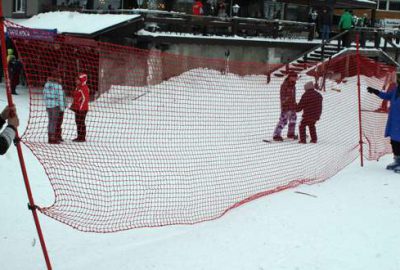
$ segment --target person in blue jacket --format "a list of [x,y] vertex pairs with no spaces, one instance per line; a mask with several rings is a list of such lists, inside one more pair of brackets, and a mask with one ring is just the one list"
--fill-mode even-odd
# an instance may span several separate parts
[[394,157],[394,162],[386,166],[387,170],[392,170],[400,174],[400,73],[397,73],[397,84],[394,89],[389,90],[391,91],[383,92],[371,87],[367,87],[367,91],[376,95],[380,98],[385,100],[389,100],[391,104],[389,111],[386,127],[385,133],[385,137],[390,137],[392,149]]

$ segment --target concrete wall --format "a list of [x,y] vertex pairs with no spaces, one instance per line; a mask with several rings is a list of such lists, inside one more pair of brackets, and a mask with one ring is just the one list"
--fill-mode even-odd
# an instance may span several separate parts
[[215,58],[225,58],[225,53],[228,49],[230,53],[230,60],[237,61],[246,62],[277,63],[286,63],[288,60],[300,55],[304,50],[304,48],[293,48],[271,47],[260,47],[238,46],[199,45],[197,44],[172,44],[164,51],[175,54],[198,57]]

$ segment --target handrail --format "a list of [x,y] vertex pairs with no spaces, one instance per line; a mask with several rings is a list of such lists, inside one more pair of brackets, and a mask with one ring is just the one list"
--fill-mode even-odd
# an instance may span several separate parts
[[[345,34],[348,33],[348,30],[345,31],[340,33],[332,37],[325,42],[317,45],[313,47],[305,52],[304,51],[301,55],[294,58],[289,62],[291,62],[301,57],[302,56],[304,56],[305,60],[307,57],[307,55],[316,50],[325,46],[325,44],[331,41],[336,40],[337,40]],[[338,43],[338,50],[340,50],[340,46]],[[323,58],[323,53],[322,56]]]
[[394,60],[398,66],[399,64],[399,55],[400,47],[398,46],[394,43],[393,42],[394,35],[390,33],[391,34],[383,34],[382,37],[383,37],[385,41],[383,49],[383,50],[386,54],[387,43],[389,43],[394,49],[395,47],[395,56]]

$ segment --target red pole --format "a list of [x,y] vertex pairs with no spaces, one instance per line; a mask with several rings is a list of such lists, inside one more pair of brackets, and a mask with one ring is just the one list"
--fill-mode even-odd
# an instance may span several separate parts
[[[45,258],[47,269],[51,270],[52,269],[46,246],[41,228],[34,201],[28,177],[20,143],[18,131],[16,133],[16,146],[20,163],[20,165],[29,201],[29,208],[32,212],[42,249]],[[13,99],[11,93],[10,80],[8,70],[6,50],[6,45],[4,27],[4,20],[3,13],[2,0],[0,0],[0,28],[1,48],[1,52],[3,65],[3,69],[5,78],[7,98],[9,107],[13,105]]]
[[361,166],[362,168],[364,163],[363,160],[363,138],[362,133],[363,135],[362,126],[362,122],[361,103],[361,95],[360,76],[360,63],[359,42],[359,33],[357,33],[356,36],[356,43],[357,71],[357,79],[358,97],[358,101],[359,121],[359,134],[360,154],[360,158]]

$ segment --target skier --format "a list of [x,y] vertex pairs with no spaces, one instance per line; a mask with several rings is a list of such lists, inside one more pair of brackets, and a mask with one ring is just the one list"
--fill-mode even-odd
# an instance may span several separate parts
[[62,87],[60,78],[57,72],[53,72],[52,76],[49,76],[46,83],[45,83],[43,92],[46,108],[48,115],[48,144],[59,144],[62,140],[61,133],[61,126],[63,121],[64,113],[66,107],[66,103],[65,94]]
[[282,84],[280,90],[280,94],[281,112],[279,121],[274,131],[273,136],[273,141],[283,141],[281,134],[283,129],[289,121],[287,137],[291,139],[297,139],[297,136],[295,134],[295,130],[297,118],[296,111],[296,87],[295,87],[297,79],[297,72],[290,71],[287,77]]
[[313,81],[308,81],[304,86],[305,93],[302,96],[298,105],[296,109],[297,112],[303,111],[302,120],[299,128],[299,132],[300,138],[299,143],[306,144],[306,127],[308,126],[310,133],[311,139],[311,143],[317,143],[317,134],[315,124],[320,118],[322,111],[322,101],[323,99],[321,94],[315,90]]
[[0,133],[0,155],[1,155],[5,154],[11,144],[11,142],[15,139],[17,128],[19,125],[19,120],[14,106],[10,107],[6,106],[4,110],[1,112],[0,117],[0,130],[6,122],[7,121],[8,122],[8,126],[4,129],[2,133]]
[[397,75],[397,84],[393,90],[386,92],[380,91],[376,89],[371,87],[367,87],[367,91],[376,95],[380,98],[386,100],[390,100],[391,104],[389,111],[386,127],[385,133],[385,137],[390,137],[392,149],[394,157],[394,162],[388,165],[387,165],[386,169],[390,170],[394,170],[396,173],[400,173],[400,72]]
[[83,73],[80,73],[76,80],[76,88],[73,93],[73,102],[71,108],[71,110],[75,112],[75,120],[77,127],[77,138],[73,139],[74,142],[86,142],[86,126],[85,121],[87,113],[89,109],[89,89],[87,85],[87,75]]

